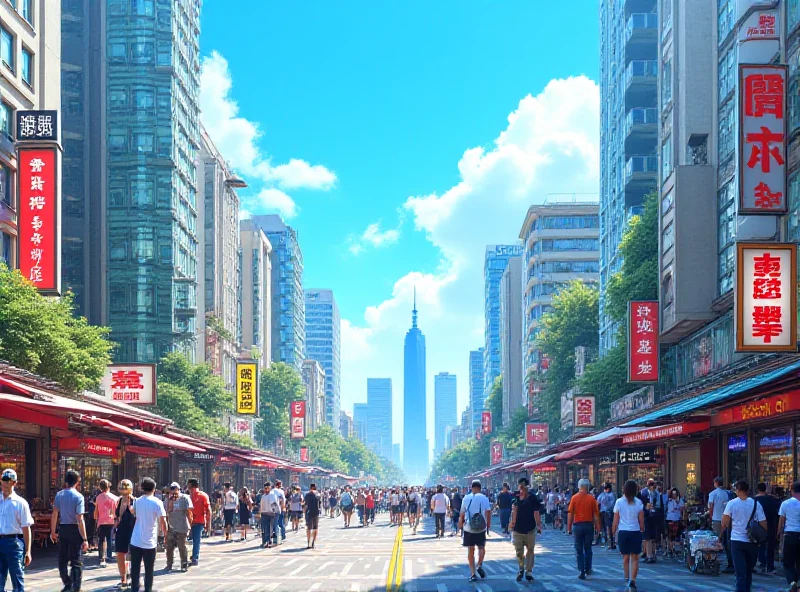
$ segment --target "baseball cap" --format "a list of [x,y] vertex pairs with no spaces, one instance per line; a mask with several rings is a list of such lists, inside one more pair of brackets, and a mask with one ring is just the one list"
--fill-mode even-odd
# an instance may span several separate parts
[[176,482],[172,482],[169,487],[170,490],[176,489],[180,490],[180,485]]
[[8,468],[3,471],[2,476],[2,480],[5,481],[17,481],[17,475],[15,471],[12,469]]

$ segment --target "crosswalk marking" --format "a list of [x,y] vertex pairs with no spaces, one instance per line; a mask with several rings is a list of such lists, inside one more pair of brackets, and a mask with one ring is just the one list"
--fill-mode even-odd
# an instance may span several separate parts
[[301,566],[292,571],[289,575],[291,576],[295,576],[296,575],[305,569],[306,569],[306,566],[305,565],[301,565]]
[[321,587],[321,582],[318,582],[314,584],[309,588],[309,592],[316,590]]
[[356,582],[357,583],[353,583],[350,588],[350,592],[360,592],[360,584]]
[[346,564],[341,573],[340,576],[346,576],[352,567],[353,567],[354,563],[350,562]]

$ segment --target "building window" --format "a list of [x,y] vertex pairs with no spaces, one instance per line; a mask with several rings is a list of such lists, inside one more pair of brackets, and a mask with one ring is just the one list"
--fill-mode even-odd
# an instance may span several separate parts
[[671,58],[664,61],[662,69],[661,93],[662,109],[668,106],[672,99],[672,77]]
[[131,13],[135,15],[144,16],[154,16],[154,4],[153,0],[131,0]]
[[787,0],[786,4],[787,6],[787,19],[788,23],[787,30],[787,37],[800,22],[800,0]]
[[154,55],[154,44],[151,42],[134,42],[131,47],[131,57],[133,62],[143,64],[153,63]]
[[723,103],[729,94],[733,92],[736,86],[736,78],[737,66],[736,62],[735,45],[725,53],[720,59],[718,65],[718,100],[719,104]]
[[131,181],[131,198],[132,205],[140,207],[146,207],[154,205],[154,191],[152,183],[144,181]]
[[127,290],[125,284],[114,284],[109,288],[110,308],[111,312],[115,312],[122,313],[127,312]]
[[134,286],[135,294],[135,302],[136,312],[150,314],[153,312],[154,290],[152,286]]
[[721,45],[733,28],[736,16],[735,16],[737,0],[718,0],[718,41]]
[[122,88],[116,88],[114,89],[110,89],[108,94],[109,98],[109,104],[112,108],[117,107],[122,107],[126,108],[128,105],[128,94],[126,89]]
[[800,173],[795,172],[789,180],[788,203],[788,213],[787,217],[788,223],[788,240],[792,242],[800,242]]
[[32,0],[19,0],[18,10],[21,15],[28,23],[32,23]]
[[124,153],[127,149],[127,136],[123,133],[109,133],[109,151],[112,153]]
[[154,232],[152,228],[138,228],[135,232],[135,237],[133,245],[133,255],[134,259],[140,262],[148,262],[153,260],[154,256]]
[[108,55],[109,61],[116,62],[125,62],[127,58],[127,47],[125,42],[110,42]]
[[13,139],[12,129],[12,125],[14,110],[10,105],[0,100],[0,131],[6,134],[9,138]]
[[662,254],[666,254],[674,245],[674,224],[670,223],[664,230],[662,234]]
[[729,101],[719,109],[718,134],[718,161],[721,163],[733,154],[736,134],[736,116],[735,101]]
[[134,134],[134,149],[139,153],[153,153],[153,133],[146,133],[140,132]]
[[661,174],[661,183],[665,182],[670,175],[673,169],[673,161],[672,138],[670,133],[667,137],[661,149],[661,165],[662,169]]
[[736,227],[735,204],[735,183],[732,179],[718,191],[718,294],[723,295],[732,289],[735,263],[735,245]]
[[127,260],[127,238],[116,238],[114,239],[110,239],[110,245],[109,252],[110,260],[120,262]]
[[671,189],[661,200],[661,214],[662,216],[671,210],[674,200],[674,190]]
[[11,170],[0,162],[0,201],[10,208],[13,208],[11,188]]
[[14,39],[12,34],[0,25],[0,61],[9,69],[13,72],[14,70]]
[[22,49],[21,72],[22,80],[30,87],[32,87],[33,65],[33,55],[27,48],[23,47]]
[[5,233],[0,233],[2,240],[0,255],[0,262],[5,263],[5,265],[9,267],[13,267],[12,254],[12,238],[9,234]]
[[155,103],[153,90],[149,89],[137,89],[133,92],[135,108],[140,109],[152,109]]

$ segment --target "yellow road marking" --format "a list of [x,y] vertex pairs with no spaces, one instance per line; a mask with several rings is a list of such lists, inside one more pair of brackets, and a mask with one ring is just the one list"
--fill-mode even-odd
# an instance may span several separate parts
[[397,531],[392,551],[387,577],[386,588],[387,592],[392,592],[394,586],[396,591],[401,586],[403,562],[403,536],[402,525],[400,525]]

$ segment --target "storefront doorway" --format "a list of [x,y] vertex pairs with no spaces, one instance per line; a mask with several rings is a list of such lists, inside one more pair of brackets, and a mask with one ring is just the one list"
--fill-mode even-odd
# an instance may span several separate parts
[[686,504],[690,506],[704,503],[700,489],[700,449],[698,444],[684,447],[672,448],[670,455],[671,461],[670,482],[665,484],[665,491],[674,487],[678,489]]

